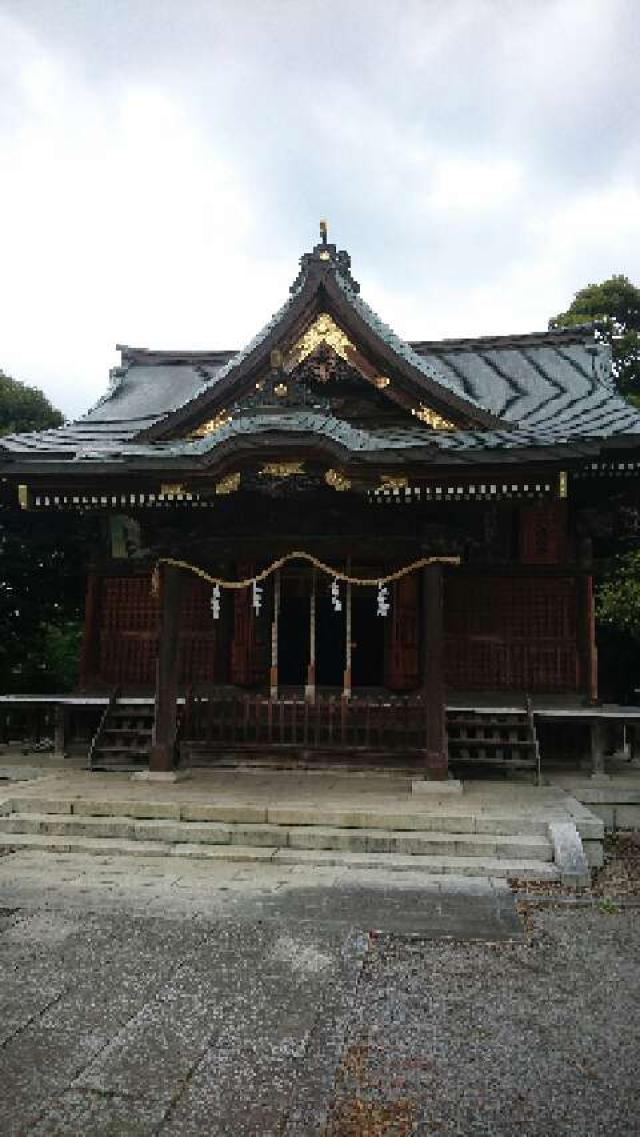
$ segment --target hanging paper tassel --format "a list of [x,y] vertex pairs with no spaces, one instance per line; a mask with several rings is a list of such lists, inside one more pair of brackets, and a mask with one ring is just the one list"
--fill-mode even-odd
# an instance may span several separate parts
[[342,611],[342,601],[340,597],[340,588],[338,580],[334,579],[331,584],[331,601],[333,609],[336,613]]
[[255,579],[252,583],[252,606],[256,615],[259,615],[262,607],[262,594],[263,590],[261,584],[260,586]]
[[213,619],[217,621],[220,617],[220,598],[221,592],[219,584],[215,584],[212,591],[211,602],[211,608]]
[[389,613],[390,609],[389,590],[387,586],[379,582],[377,593],[377,616],[386,617]]

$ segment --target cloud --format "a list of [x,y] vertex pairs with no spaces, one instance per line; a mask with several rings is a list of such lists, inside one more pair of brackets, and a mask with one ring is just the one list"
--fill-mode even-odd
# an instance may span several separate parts
[[640,281],[639,211],[640,147],[634,132],[640,106],[640,27],[634,0],[355,0],[89,0],[3,0],[0,11],[0,248],[0,367],[39,386],[69,415],[87,407],[103,391],[115,341],[163,347],[240,347],[283,301],[301,253],[314,242],[320,215],[329,217],[331,237],[349,248],[365,296],[400,333],[412,338],[541,328],[580,286],[618,270]]

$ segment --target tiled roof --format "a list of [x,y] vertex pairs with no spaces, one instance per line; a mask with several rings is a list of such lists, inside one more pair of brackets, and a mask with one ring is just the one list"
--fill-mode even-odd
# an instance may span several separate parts
[[[0,452],[7,459],[78,460],[122,458],[198,456],[240,436],[286,433],[311,434],[328,438],[354,452],[409,450],[432,458],[439,451],[454,452],[550,447],[587,440],[640,435],[640,413],[617,394],[612,381],[610,351],[589,326],[523,335],[406,343],[397,337],[362,300],[355,282],[344,268],[346,254],[333,254],[333,278],[347,303],[382,343],[431,383],[502,421],[499,429],[434,430],[408,420],[406,427],[367,429],[353,426],[324,411],[291,407],[266,414],[248,410],[235,414],[231,423],[204,439],[166,442],[136,440],[145,431],[224,381],[269,335],[300,296],[304,283],[304,272],[295,283],[292,296],[259,334],[239,354],[226,351],[172,352],[121,347],[122,365],[112,372],[110,390],[84,417],[56,430],[8,436],[0,440]],[[317,252],[304,258],[307,269]]]

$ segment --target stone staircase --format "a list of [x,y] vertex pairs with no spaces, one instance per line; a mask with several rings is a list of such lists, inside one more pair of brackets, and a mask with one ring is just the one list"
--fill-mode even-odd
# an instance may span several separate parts
[[258,861],[279,864],[314,864],[425,873],[501,877],[551,881],[560,879],[560,869],[554,861],[554,846],[548,823],[543,818],[485,817],[459,809],[443,816],[442,811],[393,812],[387,809],[342,811],[338,809],[249,805],[242,803],[155,801],[118,799],[50,798],[35,795],[9,798],[0,804],[0,849],[30,849],[55,852],[148,857],[171,856],[232,861]]

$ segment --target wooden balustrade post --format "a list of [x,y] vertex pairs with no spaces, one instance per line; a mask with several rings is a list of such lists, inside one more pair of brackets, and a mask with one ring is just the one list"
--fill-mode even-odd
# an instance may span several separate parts
[[431,780],[439,780],[448,778],[448,760],[445,715],[444,660],[443,591],[442,568],[440,564],[430,564],[423,569],[423,678],[426,721],[425,755],[426,763],[425,777]]
[[173,566],[163,565],[161,572],[161,605],[158,655],[156,664],[155,717],[150,758],[150,770],[154,772],[167,772],[173,769],[175,758],[177,722],[178,666],[178,643],[181,603],[184,586],[184,574]]

